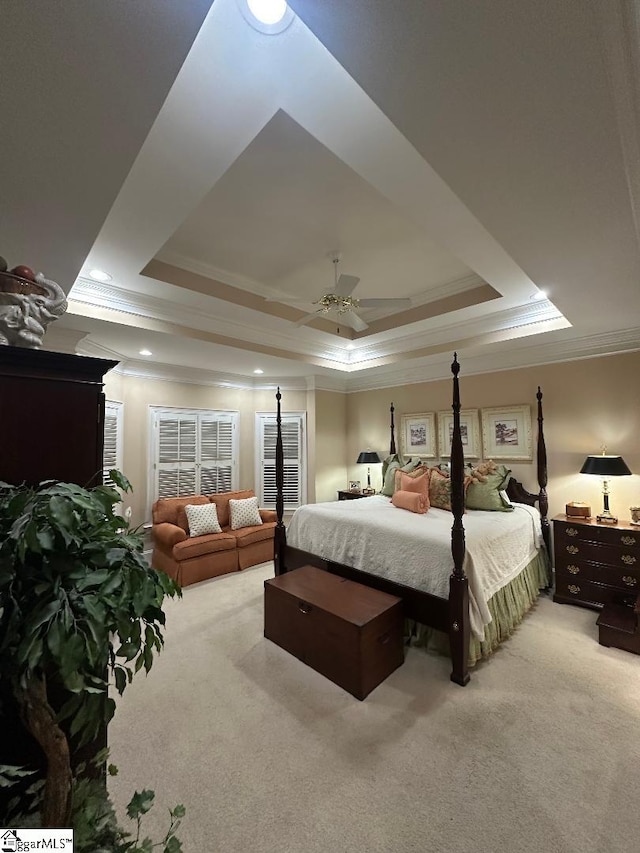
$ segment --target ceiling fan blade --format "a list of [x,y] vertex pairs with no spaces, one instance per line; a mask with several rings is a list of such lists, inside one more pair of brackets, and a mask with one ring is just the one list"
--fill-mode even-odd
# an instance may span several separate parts
[[338,325],[342,320],[354,330],[360,332],[364,331],[368,328],[368,324],[352,310],[339,315],[338,321]]
[[407,298],[374,298],[368,299],[367,298],[358,300],[358,306],[362,308],[369,307],[411,307],[411,299]]
[[305,315],[294,323],[295,326],[301,326],[306,324],[317,318],[322,312],[317,311],[312,313]]
[[358,277],[342,274],[338,278],[337,284],[334,291],[336,295],[349,296],[353,291],[360,280],[360,278]]

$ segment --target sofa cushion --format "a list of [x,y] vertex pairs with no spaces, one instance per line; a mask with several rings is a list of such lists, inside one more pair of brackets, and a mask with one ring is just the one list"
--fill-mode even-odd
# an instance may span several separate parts
[[274,535],[275,522],[265,522],[258,526],[251,526],[242,528],[233,532],[237,542],[237,547],[241,548],[254,543],[265,540],[272,539]]
[[258,498],[254,496],[249,498],[238,500],[231,499],[229,502],[230,518],[230,528],[235,531],[242,528],[261,525],[262,521],[258,508]]
[[188,521],[189,529],[189,535],[192,537],[222,532],[217,516],[217,508],[215,503],[209,502],[207,504],[201,505],[186,505],[185,510]]
[[229,526],[230,522],[229,499],[239,500],[256,496],[254,490],[239,490],[234,492],[218,493],[209,496],[207,500],[215,503],[217,507],[218,520],[222,528]]
[[166,522],[176,524],[184,530],[188,531],[187,517],[184,508],[187,504],[192,505],[201,505],[210,502],[206,496],[196,495],[186,497],[158,499],[154,504],[152,510],[152,520],[154,524]]
[[219,551],[223,551],[235,549],[236,545],[236,537],[228,533],[221,533],[217,534],[209,534],[197,537],[187,539],[174,545],[173,552],[174,559],[179,561],[208,554],[212,554]]

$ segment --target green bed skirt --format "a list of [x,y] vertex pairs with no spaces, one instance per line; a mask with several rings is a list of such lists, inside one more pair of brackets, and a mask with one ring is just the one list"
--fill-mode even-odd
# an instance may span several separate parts
[[[492,620],[485,628],[485,639],[480,641],[472,635],[470,639],[468,664],[472,666],[483,658],[489,657],[502,642],[510,636],[539,597],[540,590],[548,586],[550,582],[550,571],[548,558],[545,550],[541,550],[538,554],[511,582],[501,589],[489,600],[488,605]],[[442,654],[449,655],[449,639],[447,634],[407,618],[405,622],[405,638],[408,645],[421,647]]]

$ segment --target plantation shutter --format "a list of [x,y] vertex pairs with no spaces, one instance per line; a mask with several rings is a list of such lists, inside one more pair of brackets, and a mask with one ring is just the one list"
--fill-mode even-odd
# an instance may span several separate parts
[[103,483],[107,483],[109,476],[109,470],[114,469],[122,470],[122,454],[121,450],[122,436],[122,403],[107,401],[105,405],[104,435],[103,458]]
[[[282,415],[282,433],[284,465],[283,470],[283,496],[285,509],[296,509],[303,501],[303,415]],[[275,416],[263,415],[260,419],[260,432],[261,504],[266,507],[274,507],[276,502],[276,477],[275,460],[277,429]]]
[[234,423],[231,415],[221,415],[213,419],[203,415],[200,421],[200,482],[198,492],[205,494],[232,491],[232,482],[234,454]]
[[156,493],[157,498],[178,497],[196,494],[196,458],[197,416],[193,414],[178,414],[174,415],[160,414],[157,418],[157,432]]
[[160,498],[183,497],[196,494],[209,494],[237,489],[238,467],[237,435],[238,413],[225,411],[164,409],[159,407],[150,407],[151,421],[153,432],[150,448],[150,472],[149,487],[150,503]]

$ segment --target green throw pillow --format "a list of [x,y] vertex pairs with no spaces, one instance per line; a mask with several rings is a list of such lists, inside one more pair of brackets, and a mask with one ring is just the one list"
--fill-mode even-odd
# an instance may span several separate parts
[[468,509],[491,511],[513,511],[514,507],[504,499],[500,493],[507,487],[511,474],[511,470],[500,464],[495,470],[484,475],[486,482],[471,482],[467,488],[465,498],[465,504]]

